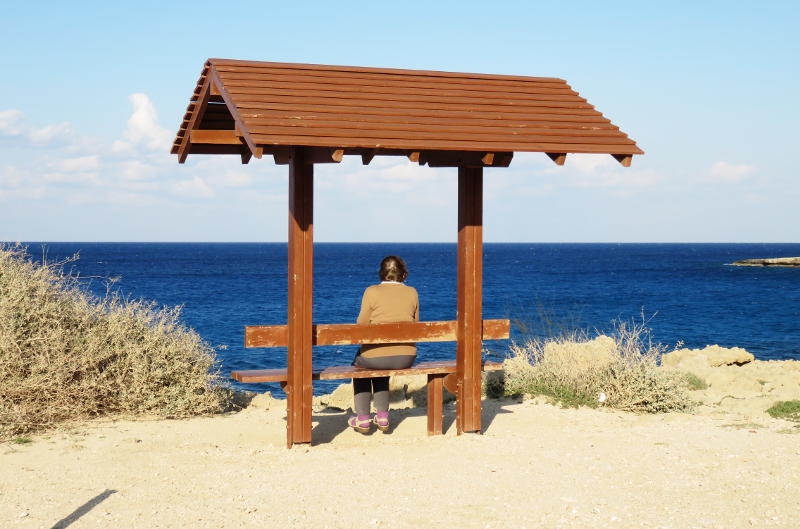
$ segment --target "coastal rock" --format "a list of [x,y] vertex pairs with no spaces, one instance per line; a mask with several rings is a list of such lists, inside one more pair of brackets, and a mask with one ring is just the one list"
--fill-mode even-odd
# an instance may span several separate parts
[[662,356],[662,367],[692,373],[705,381],[708,385],[707,389],[694,391],[691,395],[702,404],[718,410],[737,414],[751,419],[762,417],[771,406],[780,401],[800,400],[800,361],[791,360],[771,361],[754,360],[753,355],[740,348],[723,348],[716,345],[697,350],[683,349]]
[[773,266],[796,267],[800,267],[800,257],[785,257],[781,258],[751,259],[738,260],[730,264],[737,266]]
[[748,417],[758,417],[778,401],[800,400],[800,361],[761,361],[757,360],[742,366],[722,366],[710,369],[704,377],[710,386],[699,395],[703,402],[727,411],[741,414]]
[[762,386],[752,372],[741,372],[741,370],[735,369],[713,369],[705,378],[710,390],[710,394],[719,393],[720,400],[727,395],[741,399],[749,398],[759,396],[762,392]]
[[351,409],[353,405],[353,388],[352,383],[347,382],[339,385],[329,394],[313,397],[313,405],[314,409],[333,408],[331,409],[346,410]]
[[726,365],[743,365],[747,363],[752,362],[755,358],[752,354],[739,347],[725,348],[715,344],[707,346],[702,349],[680,349],[667,353],[662,356],[662,365],[669,367],[674,367],[689,371],[707,366],[708,367],[716,367]]
[[273,398],[271,392],[266,392],[255,396],[249,401],[248,409],[258,409],[269,410],[272,405],[278,401],[278,399]]

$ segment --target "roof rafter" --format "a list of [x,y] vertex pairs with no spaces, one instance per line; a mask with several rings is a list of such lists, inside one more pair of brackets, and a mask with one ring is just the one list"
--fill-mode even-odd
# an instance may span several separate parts
[[624,167],[630,167],[631,165],[632,159],[632,155],[628,154],[612,154],[613,157]]
[[177,153],[179,157],[179,163],[185,163],[189,153],[189,148],[191,141],[191,132],[203,118],[210,94],[209,93],[209,86],[210,80],[206,70],[204,78],[200,87],[200,91],[194,104],[193,110]]
[[567,153],[556,153],[546,152],[547,156],[557,165],[562,166],[565,164]]

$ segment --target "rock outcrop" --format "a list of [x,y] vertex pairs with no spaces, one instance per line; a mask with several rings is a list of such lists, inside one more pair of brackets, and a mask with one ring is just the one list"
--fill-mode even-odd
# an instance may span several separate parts
[[751,362],[755,359],[754,355],[741,348],[736,347],[732,348],[724,348],[717,345],[709,345],[702,349],[681,349],[662,355],[662,365],[681,368],[685,370],[693,366],[704,367],[716,367],[726,365],[742,365]]
[[800,257],[784,257],[780,258],[750,259],[738,260],[730,264],[737,266],[771,266],[794,267],[800,267]]
[[736,413],[753,419],[763,416],[766,410],[779,401],[800,400],[800,361],[787,360],[783,361],[767,361],[755,360],[752,354],[741,348],[724,348],[713,344],[703,349],[681,349],[662,356],[662,366],[666,369],[675,369],[696,375],[706,383],[709,387],[694,392],[694,397],[711,411],[718,409],[723,411]]

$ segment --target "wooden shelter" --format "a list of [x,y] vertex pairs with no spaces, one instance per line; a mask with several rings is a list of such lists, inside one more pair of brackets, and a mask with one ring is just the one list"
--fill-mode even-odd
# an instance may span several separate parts
[[[366,166],[376,155],[403,156],[420,165],[458,168],[458,279],[456,332],[457,432],[480,432],[481,341],[486,323],[482,319],[482,213],[483,167],[508,167],[516,151],[546,153],[556,164],[563,165],[568,153],[610,154],[627,168],[634,155],[644,151],[560,78],[551,78],[209,59],[204,66],[171,151],[184,163],[189,154],[229,154],[241,156],[242,163],[271,154],[276,164],[289,164],[288,325],[281,329],[288,347],[287,418],[287,444],[311,442],[312,348],[318,332],[312,318],[313,232],[313,169],[315,163],[337,163],[346,155],[359,155]],[[438,332],[434,326],[414,328],[420,341]]]

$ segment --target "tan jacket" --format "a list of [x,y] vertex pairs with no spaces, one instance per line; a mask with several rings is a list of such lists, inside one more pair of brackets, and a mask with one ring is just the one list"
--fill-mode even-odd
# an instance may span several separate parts
[[[418,293],[414,288],[400,283],[381,283],[367,288],[363,294],[360,312],[357,320],[358,324],[410,322],[419,321]],[[401,355],[416,355],[416,347],[414,343],[408,344],[365,344],[361,346],[361,355],[367,358]]]

